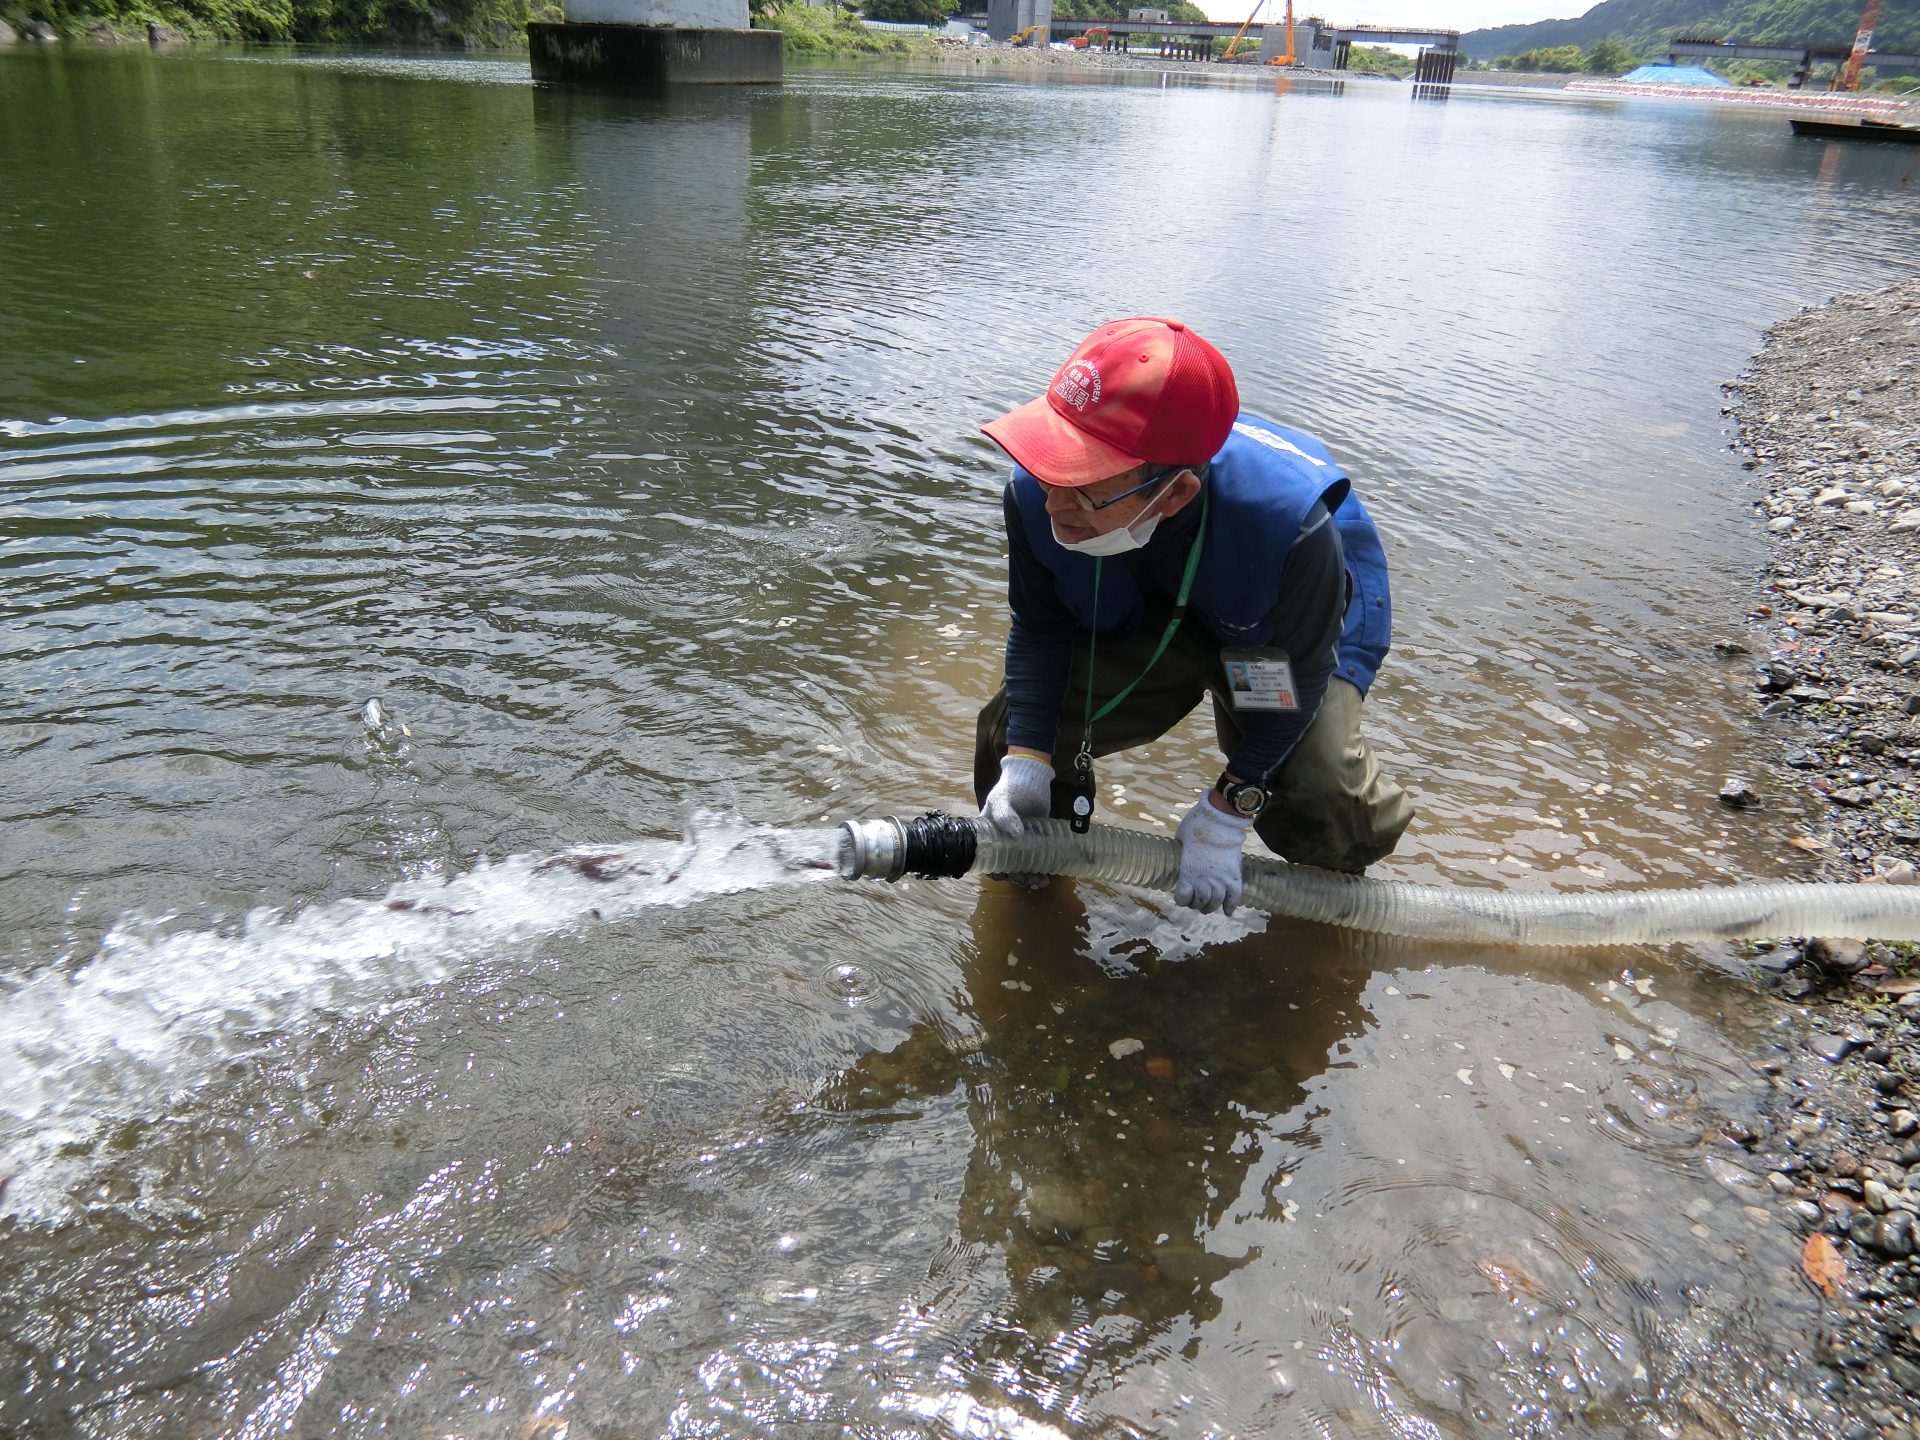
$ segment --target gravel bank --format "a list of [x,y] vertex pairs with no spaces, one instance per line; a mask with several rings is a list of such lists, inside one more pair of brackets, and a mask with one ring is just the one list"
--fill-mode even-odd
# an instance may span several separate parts
[[[1874,294],[1843,296],[1773,327],[1752,366],[1728,390],[1761,492],[1755,504],[1769,535],[1769,567],[1753,617],[1756,723],[1780,737],[1780,766],[1773,774],[1729,781],[1723,801],[1766,807],[1782,799],[1806,806],[1807,821],[1788,825],[1782,841],[1807,856],[1813,878],[1914,884],[1920,855],[1920,278]],[[1817,942],[1780,946],[1757,955],[1764,980],[1792,1004],[1779,1055],[1753,1061],[1770,1086],[1768,1132],[1743,1141],[1746,1169],[1776,1196],[1803,1237],[1808,1281],[1827,1294],[1814,1353],[1833,1372],[1833,1396],[1858,1436],[1920,1437],[1920,1266],[1915,1256],[1920,1190],[1920,946]]]

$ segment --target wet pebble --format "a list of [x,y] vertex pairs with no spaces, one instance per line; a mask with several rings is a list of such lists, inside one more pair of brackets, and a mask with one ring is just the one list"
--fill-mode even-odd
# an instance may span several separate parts
[[1722,784],[1717,797],[1721,803],[1736,809],[1752,808],[1758,802],[1758,796],[1752,785],[1746,779],[1739,777],[1728,777]]
[[1816,1033],[1808,1037],[1808,1048],[1822,1059],[1832,1063],[1839,1063],[1863,1043],[1855,1037],[1824,1033]]
[[1026,1196],[1024,1222],[1031,1236],[1042,1245],[1070,1244],[1087,1226],[1091,1214],[1086,1196],[1072,1186],[1056,1180],[1042,1178],[1033,1182]]
[[[1858,940],[1817,937],[1808,941],[1804,951],[1805,958],[1830,974],[1853,975],[1868,964],[1864,944]],[[1843,1056],[1827,1056],[1823,1058],[1839,1059]]]
[[1888,1213],[1876,1222],[1872,1243],[1875,1249],[1886,1255],[1897,1257],[1911,1256],[1915,1249],[1915,1223],[1913,1214],[1903,1210],[1896,1210]]

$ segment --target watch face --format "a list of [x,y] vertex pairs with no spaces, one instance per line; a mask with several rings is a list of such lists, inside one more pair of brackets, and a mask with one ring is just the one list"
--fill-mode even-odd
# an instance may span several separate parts
[[1256,815],[1265,806],[1267,795],[1259,786],[1248,783],[1232,786],[1228,792],[1228,799],[1237,812],[1246,816]]

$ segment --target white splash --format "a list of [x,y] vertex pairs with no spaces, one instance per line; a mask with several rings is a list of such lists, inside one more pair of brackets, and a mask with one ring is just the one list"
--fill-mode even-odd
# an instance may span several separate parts
[[362,1017],[444,981],[468,963],[537,937],[659,906],[683,906],[719,894],[833,878],[833,831],[782,831],[703,814],[695,817],[686,839],[568,850],[547,858],[515,856],[452,878],[403,882],[378,899],[343,899],[289,915],[269,907],[253,911],[235,928],[146,936],[139,922],[117,924],[83,965],[35,971],[0,995],[0,1211],[47,1217],[61,1212],[76,1161],[109,1124],[156,1114],[239,1059],[319,1017]]

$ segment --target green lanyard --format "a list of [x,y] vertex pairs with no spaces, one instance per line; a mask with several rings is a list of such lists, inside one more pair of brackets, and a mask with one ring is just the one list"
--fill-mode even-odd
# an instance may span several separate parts
[[1073,763],[1075,775],[1071,827],[1077,834],[1088,831],[1093,810],[1092,760],[1093,726],[1120,706],[1165,653],[1184,618],[1203,547],[1208,515],[1208,490],[1202,489],[1200,520],[1187,559],[1173,612],[1154,652],[1141,672],[1096,711],[1093,696],[1099,613],[1099,593],[1103,557],[1095,558],[1092,615],[1088,652],[1084,736]]

